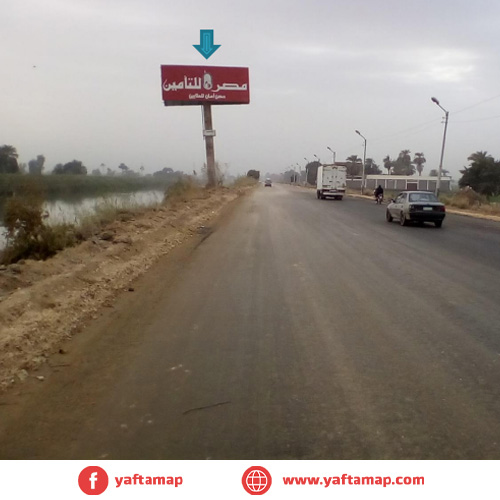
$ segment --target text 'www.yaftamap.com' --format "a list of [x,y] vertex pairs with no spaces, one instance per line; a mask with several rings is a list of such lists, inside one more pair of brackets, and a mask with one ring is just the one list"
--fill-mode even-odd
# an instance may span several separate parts
[[287,486],[304,486],[302,485],[330,487],[331,486],[347,486],[351,485],[356,486],[380,486],[384,487],[393,486],[424,486],[424,476],[399,476],[395,477],[387,476],[357,476],[344,474],[340,476],[335,476],[313,477],[309,476],[303,477],[283,477],[283,483]]

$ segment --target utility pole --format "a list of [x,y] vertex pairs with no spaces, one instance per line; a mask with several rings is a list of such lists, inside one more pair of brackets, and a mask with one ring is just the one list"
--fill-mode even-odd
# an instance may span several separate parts
[[205,141],[206,149],[207,173],[207,188],[214,188],[216,185],[215,156],[214,147],[214,139],[215,131],[213,130],[211,104],[203,104],[202,108],[204,127],[203,133]]

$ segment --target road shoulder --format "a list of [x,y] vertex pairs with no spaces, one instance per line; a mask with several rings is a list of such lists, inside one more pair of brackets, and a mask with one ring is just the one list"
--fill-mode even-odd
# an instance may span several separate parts
[[46,378],[39,371],[52,355],[65,351],[60,346],[82,332],[83,328],[113,306],[118,296],[125,294],[133,294],[135,290],[134,280],[146,273],[161,258],[171,253],[173,249],[190,240],[202,240],[209,235],[209,229],[228,206],[249,189],[224,189],[199,196],[184,202],[148,211],[127,221],[116,221],[106,228],[106,237],[98,236],[76,247],[67,249],[47,261],[27,261],[21,265],[10,266],[0,273],[0,391],[30,379],[42,383]]

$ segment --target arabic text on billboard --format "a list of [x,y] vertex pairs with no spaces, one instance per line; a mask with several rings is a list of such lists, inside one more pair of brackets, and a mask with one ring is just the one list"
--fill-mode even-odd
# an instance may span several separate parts
[[249,75],[248,68],[233,67],[195,66],[161,65],[161,71],[163,100],[166,106],[181,105],[220,104],[248,104],[250,99],[249,92]]

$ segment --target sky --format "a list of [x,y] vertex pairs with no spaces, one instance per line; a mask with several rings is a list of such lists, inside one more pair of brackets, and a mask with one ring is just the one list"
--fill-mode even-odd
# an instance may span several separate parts
[[[276,174],[319,157],[322,162],[331,162],[330,146],[339,162],[354,154],[363,157],[363,140],[354,131],[359,130],[367,140],[367,155],[381,166],[386,155],[396,158],[402,149],[425,153],[424,175],[439,165],[445,114],[431,99],[434,95],[450,114],[443,167],[457,180],[471,153],[485,150],[498,159],[500,155],[500,1],[438,0],[431,2],[408,0],[254,0],[250,2],[223,0],[43,0],[3,0],[0,37],[1,87],[0,143],[16,146],[21,163],[44,154],[48,171],[56,164],[80,159],[91,170],[103,164],[115,170],[121,162],[136,170],[143,164],[146,174],[167,167],[188,172],[199,170],[205,160],[200,106],[164,107],[161,97],[160,65],[169,64],[248,67],[250,75],[250,105],[213,106],[216,160],[236,176],[252,169]],[[201,29],[214,29],[215,43],[222,46],[206,61],[192,45],[199,43]]]

